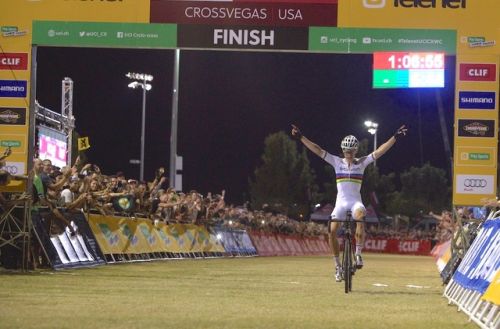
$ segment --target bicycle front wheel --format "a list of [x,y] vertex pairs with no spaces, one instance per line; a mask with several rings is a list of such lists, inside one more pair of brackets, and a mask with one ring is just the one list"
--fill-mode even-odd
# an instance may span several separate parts
[[352,264],[352,257],[351,259],[352,248],[351,243],[349,238],[345,238],[344,242],[343,263],[343,274],[345,286],[345,293],[347,293],[351,290],[352,284],[352,274],[351,270]]

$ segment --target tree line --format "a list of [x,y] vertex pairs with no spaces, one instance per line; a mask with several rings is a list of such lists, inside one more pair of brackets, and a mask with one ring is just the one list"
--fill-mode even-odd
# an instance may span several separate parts
[[[334,203],[337,191],[334,171],[332,167],[325,163],[324,174],[327,178],[324,182],[318,183],[316,173],[311,167],[306,149],[300,146],[283,131],[269,135],[265,140],[263,153],[261,157],[262,164],[255,169],[253,177],[249,178],[249,189],[252,209],[265,209],[286,214],[294,219],[308,218],[314,204],[330,202]],[[426,163],[420,167],[412,167],[401,173],[380,174],[378,168],[370,164],[365,171],[361,193],[365,205],[372,204],[380,213],[392,216],[397,214],[414,217],[421,213],[435,212],[451,208],[451,187],[448,180],[446,171]],[[360,155],[368,153],[368,140],[361,141],[359,151]]]

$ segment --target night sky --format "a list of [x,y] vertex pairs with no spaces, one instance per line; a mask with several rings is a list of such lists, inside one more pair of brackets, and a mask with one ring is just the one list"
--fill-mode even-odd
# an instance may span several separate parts
[[[195,189],[204,194],[209,191],[217,193],[226,188],[228,201],[239,204],[248,198],[248,180],[260,162],[265,137],[280,130],[288,132],[291,123],[297,124],[305,135],[331,153],[338,154],[340,141],[345,135],[354,134],[360,139],[368,138],[372,147],[373,137],[366,130],[362,122],[369,119],[379,122],[378,143],[385,142],[401,124],[408,124],[410,135],[396,144],[393,149],[377,162],[382,173],[399,172],[426,162],[449,171],[450,164],[445,152],[439,120],[435,91],[440,92],[443,102],[449,139],[452,144],[455,57],[446,58],[447,71],[444,89],[376,90],[371,88],[372,55],[214,51],[181,51],[179,101],[178,154],[183,157],[183,191]],[[38,49],[37,66],[37,99],[41,105],[60,112],[61,100],[61,81],[65,76],[74,80],[74,114],[76,118],[76,129],[81,136],[89,136],[92,147],[87,152],[90,161],[99,165],[106,175],[124,171],[128,177],[139,177],[139,166],[129,164],[129,159],[140,159],[140,139],[142,100],[142,89],[129,89],[125,74],[130,71],[153,74],[153,89],[147,93],[145,179],[152,180],[155,169],[162,165],[169,169],[169,152],[174,56],[174,50],[139,50],[43,47]],[[309,152],[312,166],[320,177],[318,183],[322,185],[323,168],[326,163]],[[420,99],[421,126],[418,116]]]

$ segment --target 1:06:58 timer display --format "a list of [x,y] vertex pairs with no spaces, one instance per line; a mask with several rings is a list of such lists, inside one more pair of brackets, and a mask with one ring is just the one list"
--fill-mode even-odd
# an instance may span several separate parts
[[444,69],[444,53],[414,52],[382,52],[378,53],[374,53],[374,69]]
[[441,52],[375,52],[373,55],[373,88],[440,88],[444,87],[445,54]]

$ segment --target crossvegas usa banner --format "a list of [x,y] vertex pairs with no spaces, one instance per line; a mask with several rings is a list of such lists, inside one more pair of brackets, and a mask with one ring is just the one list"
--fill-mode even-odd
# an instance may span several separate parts
[[101,249],[104,254],[145,254],[161,252],[178,253],[209,252],[225,252],[219,241],[203,227],[190,224],[175,224],[167,225],[163,223],[153,225],[149,219],[136,218],[136,219],[91,214],[88,219],[90,227]]
[[487,290],[488,286],[492,283],[500,267],[500,218],[487,220],[472,244],[454,275],[453,280],[465,288],[474,290],[483,293]]

